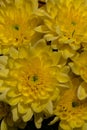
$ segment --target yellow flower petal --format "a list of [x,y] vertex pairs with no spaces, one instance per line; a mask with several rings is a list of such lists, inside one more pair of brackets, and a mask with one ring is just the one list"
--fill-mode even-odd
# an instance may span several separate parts
[[9,104],[13,106],[19,103],[21,99],[20,95],[19,97],[15,97],[15,98],[9,100]]
[[82,130],[86,130],[87,128],[87,123],[85,123],[82,128]]
[[18,111],[16,107],[15,107],[13,108],[12,109],[13,121],[17,121],[19,118]]
[[44,111],[49,114],[52,115],[53,113],[53,105],[51,101],[50,100],[46,106]]
[[27,113],[28,110],[28,106],[26,104],[25,106],[20,103],[18,105],[18,112],[22,114]]
[[3,77],[7,77],[7,76],[9,72],[9,70],[5,68],[3,67],[5,66],[0,65],[0,76]]
[[9,51],[10,56],[15,59],[18,58],[18,52],[15,48],[11,47]]
[[43,119],[41,114],[35,114],[34,118],[35,117],[34,119],[35,125],[37,129],[41,128]]
[[51,125],[52,125],[56,123],[59,119],[58,117],[54,117],[54,119],[48,124]]
[[86,88],[87,84],[83,82],[79,87],[77,93],[78,98],[81,100],[85,99],[86,97],[87,99],[87,89]]
[[0,130],[8,130],[7,125],[4,119],[3,119],[1,123],[1,129]]
[[6,56],[0,56],[0,64],[6,65],[7,63],[8,57]]
[[38,103],[32,103],[31,106],[34,112],[39,113],[43,110],[44,110],[45,106],[46,106],[46,104],[40,105],[40,107]]
[[25,122],[29,121],[32,117],[33,115],[33,111],[30,109],[32,108],[28,108],[28,109],[25,115],[22,116],[23,121]]
[[49,32],[47,28],[43,25],[41,25],[37,27],[34,29],[38,32],[43,33],[48,33]]
[[64,129],[65,130],[72,130],[72,129],[68,124],[67,122],[63,121],[60,123],[60,127]]
[[18,96],[17,91],[16,89],[16,91],[10,90],[9,92],[8,90],[7,96],[9,97],[13,97],[14,98],[20,96],[20,93]]

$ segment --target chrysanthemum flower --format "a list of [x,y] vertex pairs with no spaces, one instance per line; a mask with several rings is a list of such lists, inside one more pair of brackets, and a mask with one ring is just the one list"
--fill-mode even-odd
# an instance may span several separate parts
[[[23,50],[25,49],[22,49],[22,51],[18,51],[19,55],[17,58],[12,58],[11,54],[8,59],[8,63],[6,67],[9,68],[9,72],[7,77],[4,80],[2,86],[0,87],[5,89],[0,91],[2,92],[1,93],[0,98],[5,101],[10,105],[11,105],[13,116],[13,120],[16,121],[21,117],[25,123],[26,122],[29,121],[32,117],[34,113],[41,113],[41,112],[46,110],[48,113],[52,114],[53,107],[52,102],[53,101],[59,96],[59,92],[58,87],[65,86],[66,86],[66,83],[69,82],[69,78],[67,73],[69,68],[67,66],[63,66],[59,64],[59,60],[61,57],[59,52],[55,53],[55,54],[45,50],[47,46],[45,45],[46,43],[41,41],[41,42],[37,44],[35,48],[33,47],[29,47],[30,49],[31,50],[27,49],[26,50],[27,55],[24,57],[20,57],[24,54]],[[53,56],[54,54],[55,56],[55,57]],[[4,97],[4,98],[1,97],[5,96]]]
[[7,47],[12,46],[12,45],[17,47],[23,45],[28,44],[33,37],[35,33],[34,29],[36,26],[38,22],[37,18],[34,14],[34,12],[37,8],[38,7],[38,3],[37,0],[31,1],[33,0],[24,0],[18,1],[14,0],[10,1],[6,0],[1,0],[0,3],[1,7],[0,5],[0,44]]
[[56,43],[59,49],[61,49],[63,52],[63,48],[70,53],[72,53],[73,54],[69,56],[71,57],[75,52],[71,51],[74,50],[74,51],[76,50],[81,47],[80,46],[80,45],[82,42],[86,43],[87,41],[87,7],[87,3],[86,5],[85,0],[73,1],[75,0],[48,0],[46,6],[39,10],[37,14],[38,15],[43,19],[43,24],[37,28],[37,31],[44,33],[44,38],[49,41],[53,41],[54,44],[56,40]]
[[[81,127],[83,129],[81,130],[85,130],[87,129],[87,126],[85,120],[87,120],[87,98],[83,100],[79,100],[77,96],[77,92],[78,86],[80,82],[77,82],[79,81],[75,79],[73,80],[74,84],[73,82],[73,87],[65,90],[61,92],[61,96],[55,107],[55,108],[54,112],[56,116],[58,116],[59,119],[60,117],[60,124],[59,124],[62,129],[65,130],[74,130],[72,129],[76,128],[80,130]],[[85,127],[86,129],[84,129]]]

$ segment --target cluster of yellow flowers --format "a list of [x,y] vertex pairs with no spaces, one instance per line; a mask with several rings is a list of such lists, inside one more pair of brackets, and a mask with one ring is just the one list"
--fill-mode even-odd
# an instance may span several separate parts
[[43,120],[48,118],[54,115],[54,119],[48,124],[50,125],[54,123],[59,120],[58,130],[87,130],[87,0],[0,0],[0,123],[0,130],[16,130],[19,128],[25,128],[27,122],[34,118],[34,123],[37,128],[41,128]]

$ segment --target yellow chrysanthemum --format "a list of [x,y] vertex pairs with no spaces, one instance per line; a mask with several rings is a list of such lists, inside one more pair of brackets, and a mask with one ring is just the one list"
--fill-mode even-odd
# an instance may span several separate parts
[[56,103],[56,107],[54,111],[55,115],[57,115],[60,119],[61,120],[60,123],[60,127],[64,130],[73,130],[75,128],[79,128],[77,129],[83,128],[86,122],[84,121],[87,120],[87,99],[81,100],[80,101],[77,97],[77,93],[78,85],[79,85],[77,80],[74,80],[74,84],[72,88],[67,89],[63,91],[62,90],[61,96],[57,104]]
[[[69,82],[68,71],[69,68],[66,66],[61,65],[59,62],[61,57],[60,52],[52,53],[51,53],[49,49],[45,49],[49,47],[45,45],[47,43],[43,42],[39,42],[36,46],[30,48],[30,50],[27,48],[22,48],[22,50],[18,51],[18,57],[14,58],[13,55],[10,54],[9,58],[8,59],[8,63],[6,66],[9,70],[8,74],[4,79],[1,87],[0,90],[2,94],[0,95],[0,99],[5,101],[12,106],[13,119],[14,121],[18,120],[20,116],[21,116],[24,122],[26,122],[32,118],[33,113],[39,113],[46,109],[48,109],[46,111],[50,112],[52,115],[52,102],[59,94],[58,86],[66,86],[67,82]],[[23,55],[24,53],[24,57]]]
[[67,51],[71,54],[72,53],[71,57],[75,52],[71,51],[74,50],[78,50],[76,49],[80,48],[80,44],[83,42],[87,42],[87,8],[87,3],[86,5],[85,0],[75,0],[77,1],[71,0],[48,0],[46,6],[45,6],[37,12],[37,16],[38,14],[42,19],[44,23],[36,29],[40,32],[43,33],[44,33],[44,38],[49,41],[53,41],[54,44],[56,40],[56,43],[59,49],[61,49],[63,52],[63,49]]
[[38,7],[38,3],[37,0],[34,1],[30,0],[24,0],[18,1],[14,0],[10,1],[5,0],[1,0],[0,3],[1,7],[0,5],[0,44],[4,46],[8,47],[12,45],[17,47],[23,45],[28,44],[33,37],[35,33],[34,29],[36,26],[38,22],[37,18],[34,14],[34,12],[37,8]]

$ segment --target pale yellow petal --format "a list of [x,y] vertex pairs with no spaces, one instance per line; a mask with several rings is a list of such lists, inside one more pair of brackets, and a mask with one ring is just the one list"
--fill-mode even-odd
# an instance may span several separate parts
[[68,124],[66,121],[61,121],[59,125],[61,125],[59,126],[65,130],[72,130],[72,129]]
[[27,113],[28,109],[27,105],[26,105],[19,103],[18,106],[18,112],[22,114]]
[[9,69],[6,69],[4,65],[0,64],[0,76],[4,77],[8,77],[7,76],[9,72]]
[[27,113],[23,115],[22,118],[24,122],[25,122],[29,121],[32,117],[33,116],[33,112],[31,108],[28,108],[27,112],[25,112]]
[[13,106],[19,103],[21,99],[20,95],[19,97],[12,98],[9,100],[9,104]]
[[7,94],[7,96],[13,98],[14,96],[14,98],[18,96],[18,93],[17,95],[15,90],[9,90]]
[[0,88],[2,86],[4,81],[0,79]]
[[18,52],[15,48],[11,47],[9,51],[10,56],[15,59],[18,58]]
[[13,108],[12,109],[13,121],[17,121],[19,118],[17,107],[17,106]]
[[6,56],[0,56],[0,64],[6,65],[7,63],[8,57]]
[[34,112],[39,113],[44,110],[44,109],[46,105],[47,104],[42,104],[40,105],[37,103],[32,103],[31,106]]
[[62,73],[60,72],[57,76],[57,80],[62,83],[68,82],[69,80],[69,76],[64,73]]
[[42,25],[41,25],[37,27],[36,26],[35,31],[42,33],[48,33],[49,32],[46,26]]
[[82,126],[82,130],[87,130],[87,123],[84,123],[83,128]]
[[[81,85],[80,85],[77,92],[77,95],[80,100],[82,100],[86,98],[87,98],[87,89],[86,91],[87,84],[85,83]],[[85,85],[86,85],[86,87],[82,86]]]
[[41,128],[43,119],[42,114],[36,114],[35,113],[34,118],[35,125],[37,129]]
[[55,36],[52,34],[47,34],[43,37],[48,41],[52,41],[57,39],[58,37],[59,36]]
[[1,130],[8,130],[7,125],[4,119],[3,119],[1,123]]
[[58,117],[53,117],[55,118],[51,121],[50,121],[49,125],[52,125],[56,123],[59,119]]
[[46,106],[44,111],[47,113],[51,115],[53,114],[53,105],[51,101],[49,101]]

